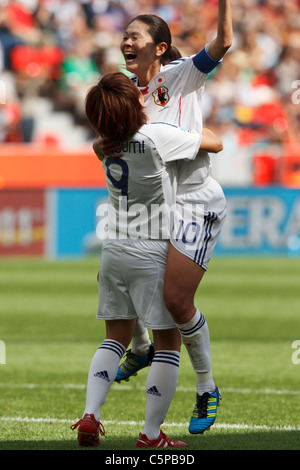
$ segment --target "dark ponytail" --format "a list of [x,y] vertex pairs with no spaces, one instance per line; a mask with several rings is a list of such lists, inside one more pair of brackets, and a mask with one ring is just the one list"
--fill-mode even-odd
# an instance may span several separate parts
[[161,60],[161,64],[165,65],[181,57],[181,54],[177,48],[172,45],[172,39],[170,30],[168,24],[161,18],[155,15],[149,14],[144,14],[140,15],[131,20],[129,24],[135,21],[139,21],[144,23],[148,25],[149,29],[149,33],[151,36],[155,45],[165,42],[168,46],[166,52],[162,55]]
[[180,52],[176,47],[171,45],[163,55],[162,58],[162,64],[165,65],[182,57],[181,53]]

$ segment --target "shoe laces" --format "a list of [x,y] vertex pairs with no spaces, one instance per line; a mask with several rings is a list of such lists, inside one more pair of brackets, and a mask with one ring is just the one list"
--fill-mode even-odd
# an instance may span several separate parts
[[151,343],[149,350],[148,356],[149,364],[150,365],[151,365],[155,352],[153,343]]
[[[170,438],[162,431],[161,432],[161,433],[159,437],[160,438],[162,439],[163,438],[166,443],[167,441],[168,446],[171,447],[175,447],[176,441],[174,443],[174,440]],[[163,447],[165,447],[164,445]]]
[[198,418],[205,418],[207,417],[207,413],[208,399],[209,399],[211,394],[207,392],[204,393],[204,394],[200,396],[197,393],[197,402]]
[[[100,435],[106,438],[107,438],[106,433],[105,435],[105,430],[104,425],[100,422],[98,423],[97,423],[99,427],[99,431]],[[82,420],[87,418],[82,418],[74,424],[70,426],[71,431],[72,430],[74,430],[81,424]]]
[[106,438],[107,438],[106,434],[105,433],[105,429],[102,423],[100,421],[99,426],[99,431],[100,435]]
[[126,351],[123,357],[127,358],[131,358],[134,357],[134,352],[133,354],[131,349],[129,349],[127,350]]
[[81,424],[82,420],[81,418],[79,421],[72,425],[70,427],[71,430],[74,430]]
[[173,444],[172,439],[168,438],[165,433],[164,434],[162,430],[161,433],[159,437],[164,439],[166,442],[172,446],[173,446]]

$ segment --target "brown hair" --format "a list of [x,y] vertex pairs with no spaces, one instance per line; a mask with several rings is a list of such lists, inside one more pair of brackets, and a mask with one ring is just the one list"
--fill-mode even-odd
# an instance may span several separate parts
[[143,125],[147,122],[147,118],[142,106],[139,101],[140,92],[130,79],[121,72],[110,72],[104,76],[99,80],[98,84],[92,87],[87,94],[85,108],[87,117],[92,127],[100,137],[106,138],[113,142],[121,143],[127,140],[135,134],[139,129]]
[[161,64],[165,65],[181,57],[181,54],[177,48],[171,44],[172,40],[171,33],[168,25],[163,19],[156,15],[150,14],[142,14],[137,16],[129,22],[129,25],[135,21],[139,21],[144,23],[148,25],[149,29],[149,33],[151,36],[155,45],[165,42],[168,47],[164,54],[162,55],[161,60]]

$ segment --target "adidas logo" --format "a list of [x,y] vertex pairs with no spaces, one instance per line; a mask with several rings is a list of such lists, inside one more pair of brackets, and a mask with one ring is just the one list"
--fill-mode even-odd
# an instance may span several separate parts
[[107,381],[108,382],[110,382],[110,379],[108,374],[106,370],[105,371],[101,371],[94,374],[94,377],[98,377],[103,379]]
[[157,396],[161,396],[161,394],[158,390],[156,386],[152,386],[154,387],[150,387],[147,391],[147,392],[145,393],[150,394]]

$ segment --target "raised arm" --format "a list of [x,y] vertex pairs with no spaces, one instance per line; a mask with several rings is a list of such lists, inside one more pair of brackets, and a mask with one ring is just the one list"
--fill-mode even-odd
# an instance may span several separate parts
[[218,0],[218,17],[217,36],[209,45],[208,54],[214,59],[218,61],[222,59],[225,54],[232,45],[233,37],[232,19],[231,10],[230,0]]

